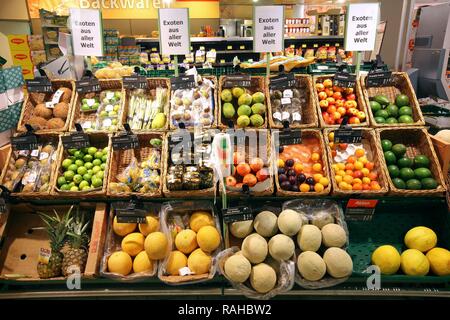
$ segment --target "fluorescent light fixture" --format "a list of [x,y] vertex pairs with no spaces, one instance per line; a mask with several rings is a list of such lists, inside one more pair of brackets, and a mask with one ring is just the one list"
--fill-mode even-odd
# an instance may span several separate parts
[[258,2],[258,0],[253,0],[254,3]]

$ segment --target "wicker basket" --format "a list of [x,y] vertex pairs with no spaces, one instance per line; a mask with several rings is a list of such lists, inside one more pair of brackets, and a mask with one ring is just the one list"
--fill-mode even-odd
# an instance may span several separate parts
[[[212,126],[207,127],[205,126],[204,128],[212,129],[217,127],[219,112],[218,95],[217,82],[217,78],[214,76],[201,76],[204,78],[210,80],[213,84],[214,86],[212,90],[213,94],[214,109],[213,114],[214,112],[214,119],[211,125]],[[169,112],[166,114],[168,119],[169,125],[169,129],[171,130],[175,130],[179,128],[173,124],[171,117],[171,112],[172,114],[170,103],[169,101]],[[187,129],[193,129],[193,127],[191,126],[186,126]],[[172,96],[172,91],[171,94]]]
[[[37,191],[29,192],[12,192],[11,195],[19,199],[38,200],[48,199],[52,197],[50,193],[52,186],[53,179],[55,175],[56,169],[56,160],[53,160],[51,166],[50,173],[49,186],[48,191],[42,192]],[[57,133],[50,133],[48,134],[38,134],[38,143],[41,145],[45,145],[51,143],[54,147],[54,154],[49,156],[55,159],[58,151],[59,141],[59,137]],[[6,162],[0,178],[0,184],[4,184],[10,161],[15,161],[16,157],[12,149],[9,149]]]
[[[361,128],[362,132],[362,144],[369,160],[374,163],[374,167],[378,174],[378,181],[381,188],[380,190],[343,190],[339,188],[335,178],[335,173],[331,171],[331,179],[333,187],[332,195],[343,196],[351,196],[374,197],[382,195],[387,193],[389,189],[385,170],[380,158],[384,159],[381,147],[378,141],[375,130],[368,128]],[[327,151],[327,155],[330,169],[334,163],[331,149],[329,145],[330,142],[328,137],[329,133],[335,131],[332,129],[324,129],[324,137]]]
[[[274,156],[274,162],[273,160],[274,170],[273,168],[274,173],[276,190],[276,196],[297,197],[308,197],[323,196],[328,195],[331,191],[331,183],[320,192],[299,192],[289,191],[283,190],[280,186],[278,178],[278,171],[276,166],[278,155],[277,149],[274,142],[274,132],[272,132],[272,152]],[[321,130],[315,129],[301,129],[302,138],[317,138],[319,142],[322,156],[322,160],[324,176],[330,178],[330,171],[327,158],[327,154]]]
[[446,189],[445,180],[440,167],[438,159],[431,141],[426,130],[420,127],[415,127],[411,128],[392,128],[376,129],[378,144],[381,145],[381,139],[388,139],[394,143],[401,143],[406,145],[407,149],[406,155],[409,157],[413,157],[420,154],[427,156],[430,160],[430,169],[438,184],[438,188],[430,190],[415,190],[399,189],[394,186],[389,176],[384,156],[381,159],[390,188],[390,195],[409,196],[444,196]]
[[[134,132],[147,131],[151,130],[152,131],[164,131],[168,130],[169,126],[169,119],[170,101],[171,89],[170,80],[167,78],[147,78],[148,90],[145,91],[148,96],[150,90],[153,90],[159,88],[167,88],[167,100],[162,112],[166,115],[166,122],[163,128],[159,129],[149,129],[143,130],[133,129]],[[125,95],[125,107],[122,114],[122,125],[129,122],[127,120],[129,109],[129,102],[132,90],[128,89],[124,89]]]
[[[253,93],[257,91],[264,93],[266,102],[265,105],[267,105],[267,101],[269,96],[268,94],[267,87],[265,83],[265,77],[261,76],[251,76],[251,86],[246,89]],[[221,76],[219,80],[219,96],[218,101],[219,99],[218,122],[218,127],[222,129],[228,128],[228,120],[222,117],[222,101],[220,97],[223,87],[223,85],[226,80],[227,76]],[[264,116],[264,122],[263,126],[259,127],[258,129],[268,128],[268,120],[267,111]],[[236,123],[238,116],[237,118],[237,111],[235,115],[232,119],[236,127],[238,127]],[[257,129],[249,126],[248,128],[253,129]]]
[[[290,128],[318,128],[318,122],[316,102],[314,91],[315,90],[312,83],[312,77],[309,75],[304,75],[298,74],[295,75],[296,83],[296,88],[306,92],[306,103],[302,109],[302,123],[294,123],[290,125]],[[270,128],[275,128],[279,129],[283,128],[283,124],[275,124],[273,117],[273,113],[270,96],[270,85],[270,81],[266,81],[266,91],[269,95],[267,99],[268,113],[268,117]]]
[[[97,118],[96,112],[81,112],[81,102],[84,97],[87,93],[76,93],[74,105],[70,123],[69,131],[76,131],[75,124],[80,123],[87,121],[95,122]],[[124,90],[122,87],[122,80],[118,79],[114,79],[108,80],[101,79],[99,82],[101,91],[108,90],[116,91],[120,91],[124,98]],[[118,128],[122,128],[122,114],[125,108],[125,99],[121,99],[121,110],[118,117],[119,121]],[[110,133],[109,131],[96,130],[95,132],[99,132]]]
[[[317,82],[326,79],[335,77],[330,73],[329,75],[318,75],[313,77],[313,81],[315,100],[317,111],[317,115],[319,120],[319,124],[321,128],[337,128],[340,126],[339,124],[331,125],[325,123],[322,116],[322,112],[319,104],[319,100],[317,92],[315,89]],[[363,98],[361,87],[359,81],[356,82],[354,93],[356,96],[358,108],[361,111],[365,112],[366,118],[364,122],[357,124],[348,124],[352,127],[365,127],[369,126],[369,121],[367,118],[367,108]]]
[[[164,196],[168,198],[183,198],[187,199],[212,197],[215,195],[216,189],[216,184],[215,182],[211,188],[196,190],[169,190],[167,186],[167,175],[169,166],[170,157],[169,146],[170,136],[173,134],[169,132],[166,136],[163,145],[163,162],[164,160],[163,166],[162,183]],[[213,181],[217,181],[214,176]]]
[[[272,170],[271,143],[270,129],[245,129],[246,135],[250,135],[255,134],[258,140],[256,152],[250,152],[250,145],[246,143],[245,150],[245,162],[249,164],[249,155],[252,154],[261,155],[260,157],[265,162],[263,167],[268,168],[270,176],[263,183],[268,185],[263,191],[256,191],[252,188],[258,187],[258,185],[250,188],[250,195],[257,197],[271,196],[274,192],[273,174]],[[226,190],[227,196],[234,197],[239,197],[243,195],[242,190],[235,188],[232,191],[227,185]],[[264,151],[260,150],[260,135],[266,136],[267,141],[266,142],[267,150]],[[223,190],[223,181],[219,181],[219,190]],[[236,143],[235,138],[233,144],[235,147],[236,152]],[[242,128],[237,130],[243,130]]]
[[47,133],[56,133],[65,132],[69,130],[69,126],[74,104],[76,94],[75,87],[75,82],[71,80],[51,80],[52,86],[52,93],[29,93],[26,97],[23,105],[21,114],[18,122],[17,129],[18,132],[25,132],[27,131],[25,126],[33,116],[34,109],[38,103],[44,103],[49,101],[53,93],[58,89],[62,87],[68,88],[72,91],[70,101],[68,104],[69,108],[68,114],[63,127],[58,129],[51,129],[47,128],[36,130],[35,132],[40,134]]
[[163,143],[162,150],[164,150],[164,144],[166,141],[164,138],[164,133],[158,132],[147,132],[145,133],[138,133],[137,135],[140,147],[138,149],[116,150],[113,147],[109,167],[109,178],[107,192],[108,197],[117,198],[124,198],[132,196],[136,196],[143,199],[159,197],[162,197],[162,182],[161,182],[163,170],[163,165],[164,161],[162,156],[163,152],[161,150],[160,166],[160,183],[159,187],[156,191],[147,193],[131,192],[113,193],[110,188],[112,182],[113,183],[118,182],[117,175],[124,171],[131,161],[133,156],[137,158],[139,163],[148,157],[149,153],[153,148],[150,144],[150,140],[154,138],[162,139]]
[[[87,199],[98,198],[102,198],[106,197],[107,184],[108,180],[108,174],[109,164],[111,156],[111,152],[109,153],[105,168],[104,175],[104,182],[102,187],[91,190],[85,191],[62,191],[58,189],[57,182],[58,176],[63,175],[62,164],[62,160],[69,156],[68,152],[64,148],[60,138],[60,143],[59,148],[57,152],[57,161],[56,159],[57,166],[52,185],[52,195],[63,198],[74,198],[82,200]],[[111,135],[97,132],[98,133],[89,133],[90,145],[102,149],[108,147],[111,151]]]
[[[392,77],[393,83],[391,86],[375,87],[366,88],[366,75],[362,75],[359,80],[362,93],[363,93],[364,100],[370,121],[371,126],[376,128],[395,127],[423,126],[425,123],[415,92],[408,75],[404,72],[392,72]],[[395,97],[401,93],[407,95],[410,101],[410,105],[412,109],[414,123],[408,124],[404,123],[386,124],[381,124],[377,123],[370,107],[370,98],[376,95],[383,94],[391,101],[395,101]]]

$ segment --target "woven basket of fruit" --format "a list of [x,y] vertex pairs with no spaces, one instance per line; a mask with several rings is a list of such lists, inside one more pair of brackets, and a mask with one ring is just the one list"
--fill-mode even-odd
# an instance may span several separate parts
[[384,157],[380,157],[383,163],[383,167],[386,172],[390,188],[390,194],[404,196],[444,196],[446,189],[445,181],[434,148],[426,130],[419,127],[411,128],[393,128],[377,129],[377,139],[384,153]]
[[315,89],[314,91],[320,127],[325,128],[338,128],[345,116],[349,116],[348,124],[353,127],[358,127],[369,126],[369,121],[367,117],[367,110],[362,93],[360,84],[357,80],[354,88],[344,88],[333,86],[333,75],[320,75],[312,77]]
[[[318,127],[318,120],[316,110],[314,90],[312,83],[312,77],[308,75],[295,74],[295,86],[283,90],[275,89],[271,89],[270,80],[266,82],[266,92],[270,94],[270,99],[267,99],[268,113],[268,117],[270,128],[283,128],[283,121],[288,121],[291,128],[313,128]],[[283,98],[287,98],[287,100],[283,100]],[[285,104],[281,103],[285,101]]]
[[[274,186],[272,177],[271,138],[269,129],[262,129],[258,130],[252,129],[240,129],[232,130],[227,131],[230,135],[234,149],[233,158],[234,170],[231,176],[225,177],[225,182],[226,194],[229,196],[243,196],[243,185],[249,186],[249,195],[259,197],[271,195],[274,193]],[[223,188],[223,181],[219,181],[221,191]]]
[[110,159],[111,142],[110,135],[102,133],[88,133],[90,146],[86,148],[76,149],[64,149],[60,135],[60,143],[56,160],[57,166],[52,185],[52,195],[64,198],[70,198],[85,199],[106,196],[109,163]]
[[64,132],[69,130],[69,125],[75,99],[75,85],[74,81],[66,80],[52,80],[52,93],[47,93],[31,92],[26,96],[18,123],[17,132],[26,132],[25,124],[29,124],[35,129],[36,133],[47,133]]
[[331,190],[330,175],[324,141],[320,130],[310,129],[305,129],[301,131],[301,143],[290,145],[276,145],[277,137],[277,132],[272,132],[272,152],[276,158],[274,162],[275,183],[278,196],[323,196],[329,194]]
[[116,132],[122,127],[122,113],[124,112],[125,100],[123,99],[124,91],[122,88],[122,81],[118,79],[113,80],[99,80],[101,91],[99,92],[78,93],[76,94],[73,112],[70,123],[70,131],[75,131],[76,129],[75,124],[80,124],[86,132]]
[[367,128],[361,128],[362,132],[362,138],[361,143],[348,144],[344,143],[338,144],[334,143],[334,129],[325,129],[324,134],[327,151],[327,157],[332,171],[331,175],[331,179],[333,186],[333,195],[344,196],[351,196],[356,195],[365,196],[378,196],[387,193],[389,189],[387,180],[381,159],[383,155],[376,136],[375,130]]
[[[211,145],[214,133],[213,131],[208,131],[196,132],[184,130],[178,130],[167,134],[163,154],[163,193],[165,197],[172,198],[184,198],[189,199],[203,197],[213,197],[216,189],[216,181],[212,164],[210,160],[211,152]],[[201,140],[201,143],[197,145],[192,142]]]
[[230,120],[236,128],[268,128],[267,120],[267,105],[268,95],[267,88],[265,84],[265,78],[262,76],[250,76],[250,86],[244,87],[234,87],[224,88],[225,83],[227,82],[228,76],[221,76],[219,80],[219,88],[220,100],[219,98],[218,126],[223,129],[229,127]]
[[212,128],[216,128],[217,126],[218,113],[217,90],[217,78],[213,76],[197,76],[198,85],[196,87],[179,89],[175,90],[171,86],[170,113],[170,130],[174,130],[178,128],[180,123],[184,124],[185,128],[191,129],[195,127]]
[[32,151],[26,150],[17,151],[10,148],[7,159],[8,159],[0,179],[0,184],[4,185],[11,193],[12,196],[20,198],[31,199],[47,199],[50,197],[51,183],[54,177],[56,168],[56,158],[59,139],[58,134],[55,133],[51,134],[41,134],[37,135],[38,145],[38,149]]
[[135,132],[150,130],[167,130],[169,126],[166,115],[169,115],[170,105],[170,94],[171,90],[170,85],[170,80],[167,78],[147,78],[148,89],[125,89],[125,107],[122,119],[122,124],[128,123],[131,129]]
[[163,171],[162,162],[162,154],[164,138],[164,134],[155,132],[149,133],[138,133],[139,147],[135,149],[117,150],[113,147],[111,159],[109,167],[109,180],[107,190],[107,196],[121,198],[128,197],[133,195],[142,198],[147,198],[162,197],[162,191],[161,174]]
[[359,81],[361,86],[364,99],[369,116],[371,126],[380,128],[392,126],[398,127],[417,126],[423,126],[425,123],[415,92],[408,75],[404,72],[392,72],[391,78],[392,82],[389,86],[375,87],[367,87],[365,75],[361,76]]

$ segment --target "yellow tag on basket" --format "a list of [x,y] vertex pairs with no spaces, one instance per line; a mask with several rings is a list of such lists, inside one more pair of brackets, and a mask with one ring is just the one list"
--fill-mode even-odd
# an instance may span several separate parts
[[225,62],[224,58],[223,60],[222,58],[220,61],[221,64],[224,64]]
[[295,49],[295,45],[290,45],[290,49],[291,48]]
[[155,48],[154,46],[151,50],[152,52],[156,52],[157,50],[156,46]]
[[300,47],[305,48],[308,46],[306,44],[301,44],[303,45]]
[[228,45],[227,48],[227,50],[232,50],[232,46],[230,45]]
[[327,43],[327,44],[324,45],[327,47],[329,47],[331,45]]
[[318,47],[318,44],[314,44],[313,47],[316,48]]
[[339,43],[335,43],[335,46],[338,47],[341,45]]
[[40,250],[38,258],[38,262],[44,264],[48,264],[51,256],[51,249],[41,248],[40,249]]
[[240,50],[244,50],[245,48],[244,44],[243,46],[242,44],[240,47]]

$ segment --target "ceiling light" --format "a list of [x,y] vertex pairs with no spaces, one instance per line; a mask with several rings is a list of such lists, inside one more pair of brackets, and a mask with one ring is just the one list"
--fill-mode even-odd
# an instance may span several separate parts
[[254,3],[258,2],[258,0],[253,0]]

